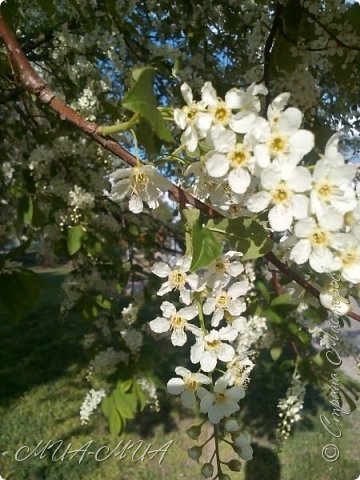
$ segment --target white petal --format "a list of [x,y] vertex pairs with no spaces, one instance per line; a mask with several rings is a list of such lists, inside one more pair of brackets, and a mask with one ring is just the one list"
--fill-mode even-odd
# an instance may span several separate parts
[[136,214],[141,213],[143,210],[143,201],[136,195],[132,195],[129,200],[129,210]]
[[201,357],[204,351],[204,342],[202,338],[198,338],[195,343],[191,348],[191,354],[190,359],[193,364],[199,363]]
[[251,177],[248,171],[242,168],[236,168],[230,172],[228,178],[228,182],[230,187],[232,191],[238,194],[242,194],[246,191],[249,186],[251,181]]
[[251,196],[248,200],[247,207],[249,211],[254,212],[259,212],[265,210],[268,206],[271,200],[271,196],[268,192],[262,191]]
[[294,195],[292,201],[293,215],[295,219],[299,220],[307,217],[309,213],[309,198],[304,195],[299,195],[301,194],[297,195]]
[[207,156],[205,165],[207,172],[210,176],[215,178],[219,178],[223,176],[228,172],[229,168],[229,161],[227,155],[215,152]]
[[204,85],[201,90],[202,95],[202,99],[205,104],[209,106],[213,106],[217,104],[218,100],[217,99],[217,95],[216,91],[209,80]]
[[162,333],[167,332],[170,328],[170,322],[164,318],[162,317],[157,317],[157,318],[149,322],[150,329],[157,333]]
[[308,169],[304,167],[296,167],[291,173],[291,174],[286,180],[288,185],[292,191],[297,192],[304,192],[311,189],[311,185],[312,179],[311,175]]
[[292,209],[291,207],[286,207],[283,205],[279,204],[270,209],[268,217],[271,228],[275,231],[284,231],[290,229],[292,222],[293,218]]
[[244,295],[249,291],[250,287],[249,283],[247,280],[243,280],[233,284],[229,289],[228,291],[228,295],[232,298],[237,298],[240,296]]
[[281,114],[278,123],[278,127],[281,132],[287,134],[291,134],[295,132],[300,128],[302,121],[303,116],[302,112],[298,109],[293,107],[289,107]]
[[191,306],[180,309],[178,313],[182,316],[187,320],[190,320],[194,318],[198,315],[198,310],[196,305],[191,305]]
[[162,278],[167,277],[171,271],[171,268],[166,263],[162,262],[159,262],[155,263],[152,269],[152,273]]
[[236,143],[236,134],[232,131],[226,128],[221,125],[217,125],[212,127],[210,131],[210,137],[213,143],[215,148],[218,152],[225,153],[231,151],[235,147]]
[[167,301],[164,302],[163,301],[160,307],[163,313],[164,317],[169,318],[173,315],[177,314],[176,313],[176,309],[175,306],[171,303]]
[[195,406],[196,402],[196,397],[194,392],[189,390],[184,390],[181,395],[181,400],[183,404],[186,408],[192,408]]
[[269,150],[266,145],[260,144],[259,144],[254,147],[254,155],[256,163],[262,168],[267,168],[270,164],[270,155]]
[[177,328],[172,331],[171,337],[171,341],[174,346],[184,346],[187,340],[187,336],[184,330],[182,329]]
[[336,231],[341,229],[343,225],[343,215],[340,213],[330,209],[318,218],[319,224],[325,229],[332,231]]
[[205,351],[202,356],[200,360],[201,368],[204,372],[210,372],[214,370],[216,366],[217,362],[217,359],[215,354],[211,352]]
[[185,388],[185,384],[182,378],[173,378],[169,380],[167,384],[167,392],[173,395],[178,395],[183,392],[183,391]]
[[298,221],[295,225],[294,231],[296,236],[300,238],[307,238],[316,227],[316,222],[314,218],[310,217],[306,218]]
[[298,158],[299,160],[305,155],[311,151],[314,146],[314,135],[312,132],[305,130],[299,130],[291,136],[289,140],[290,148],[292,152],[298,154]]
[[300,239],[292,249],[290,255],[290,259],[299,265],[304,264],[309,258],[311,251],[311,242],[307,239],[302,239],[301,241]]
[[185,82],[181,85],[180,89],[183,97],[186,103],[189,105],[193,102],[193,96],[192,91],[189,85]]
[[215,400],[215,397],[213,393],[207,392],[207,394],[203,395],[201,399],[200,406],[200,411],[203,413],[207,413],[213,404]]
[[216,300],[213,298],[208,298],[205,302],[203,306],[203,310],[204,314],[209,315],[214,312],[215,308]]
[[200,112],[196,114],[195,123],[196,126],[200,131],[204,137],[210,128],[212,123],[212,117],[211,113],[201,112]]
[[229,125],[232,130],[237,133],[244,133],[242,134],[249,132],[257,118],[256,114],[252,112],[240,112],[232,117],[230,120]]
[[217,355],[219,359],[220,360],[224,362],[228,362],[232,360],[233,359],[235,355],[235,351],[233,347],[229,344],[221,343],[217,351]]
[[283,170],[281,169],[277,166],[270,166],[262,171],[261,174],[261,183],[262,187],[268,190],[275,188],[283,177]]
[[220,405],[215,405],[209,410],[208,415],[209,421],[214,424],[218,424],[225,415],[225,413],[223,407]]
[[177,126],[183,130],[187,127],[187,116],[185,112],[178,108],[174,110],[174,119]]

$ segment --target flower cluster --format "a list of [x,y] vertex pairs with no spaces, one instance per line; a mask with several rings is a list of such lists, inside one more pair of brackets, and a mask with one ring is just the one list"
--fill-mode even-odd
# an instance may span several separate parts
[[201,101],[195,101],[189,86],[185,83],[181,89],[186,105],[174,111],[175,122],[184,131],[180,140],[191,158],[200,159],[189,165],[185,173],[192,179],[192,192],[229,216],[266,215],[270,229],[282,236],[281,248],[288,259],[298,265],[308,264],[315,273],[338,272],[343,280],[352,284],[360,284],[360,230],[358,225],[360,216],[360,185],[355,181],[357,165],[347,163],[338,149],[339,135],[335,134],[329,139],[324,152],[312,168],[306,166],[307,155],[313,152],[314,135],[301,127],[303,115],[299,109],[287,106],[290,94],[284,93],[277,96],[268,107],[266,119],[260,115],[260,95],[266,93],[264,86],[252,85],[246,90],[234,88],[226,93],[225,100],[220,100],[211,82],[206,82],[201,91]]
[[[248,322],[242,314],[247,310],[246,296],[252,288],[239,254],[231,250],[215,260],[205,269],[190,272],[191,256],[183,256],[170,265],[162,261],[155,263],[152,271],[164,281],[157,293],[160,297],[169,292],[177,292],[182,306],[164,300],[161,305],[162,315],[149,322],[150,329],[157,333],[170,334],[170,340],[175,347],[181,347],[191,340],[190,362],[199,369],[194,372],[181,366],[176,367],[175,372],[177,376],[168,380],[167,389],[170,394],[180,396],[183,405],[187,408],[199,407],[201,413],[205,414],[210,422],[216,426],[223,422],[236,421],[232,416],[240,410],[239,401],[245,397],[245,388],[249,380],[249,376],[254,364],[239,345],[250,346],[260,338],[264,331],[263,318],[251,317]],[[250,459],[253,453],[247,439],[242,438],[239,427],[236,435],[232,433],[234,450],[243,458]],[[238,332],[250,331],[244,345]],[[194,451],[190,449],[189,455],[198,455],[197,446]],[[242,351],[240,355],[236,353],[236,348]],[[246,269],[252,274],[252,269]]]
[[104,389],[97,390],[91,389],[87,394],[80,408],[80,415],[81,423],[84,424],[88,423],[90,417],[94,412],[97,408],[106,394]]
[[301,419],[301,410],[303,409],[305,392],[306,392],[306,383],[301,382],[300,374],[294,373],[291,384],[286,393],[286,397],[280,400],[278,406],[280,413],[279,412],[280,421],[278,428],[278,435],[280,440],[286,440],[290,434],[293,424]]

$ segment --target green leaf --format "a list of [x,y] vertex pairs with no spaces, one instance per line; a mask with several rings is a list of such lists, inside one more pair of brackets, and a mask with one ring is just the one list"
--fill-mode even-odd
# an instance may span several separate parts
[[266,303],[270,303],[270,293],[267,287],[264,282],[260,281],[259,280],[256,284],[256,286],[264,298],[266,302]]
[[228,221],[228,226],[226,231],[230,244],[239,252],[243,253],[242,260],[249,260],[258,258],[266,254],[271,250],[273,243],[262,225],[252,218],[239,218],[237,219]]
[[30,225],[32,221],[33,213],[33,204],[31,196],[24,196],[26,197],[22,197],[19,201],[18,208],[20,218],[21,217],[24,224]]
[[201,227],[197,224],[194,224],[192,230],[192,262],[190,268],[193,272],[201,268],[208,266],[211,262],[215,260],[221,255],[223,248],[223,244],[217,241],[211,230],[206,227]]
[[84,232],[80,224],[76,226],[68,228],[67,237],[67,245],[68,251],[71,256],[75,254],[81,247],[81,241],[84,234]]
[[285,293],[278,296],[271,301],[271,306],[273,307],[283,305],[297,305],[297,304],[291,296],[290,294],[286,293]]
[[272,346],[270,350],[270,355],[273,360],[276,361],[279,359],[282,353],[283,349],[283,342],[281,341],[275,341]]
[[158,155],[161,150],[161,141],[155,133],[147,121],[141,121],[135,128],[135,132],[138,140],[143,147],[144,147],[146,151],[149,156]]
[[110,417],[110,414],[113,407],[113,400],[111,395],[104,397],[101,403],[101,408],[103,412],[106,417]]
[[153,82],[155,71],[153,68],[144,68],[139,72],[135,83],[125,97],[122,103],[123,107],[133,112],[141,115],[147,122],[160,139],[169,142],[174,142],[171,132],[168,129],[165,122],[156,106],[156,98],[153,91]]
[[310,338],[309,334],[307,334],[304,330],[300,330],[297,334],[298,337],[301,342],[305,345],[309,345],[310,343]]
[[117,387],[113,394],[114,396],[114,402],[121,416],[127,419],[133,419],[136,413],[137,401],[136,395],[133,393],[127,393],[123,392],[121,388]]
[[117,409],[113,407],[110,412],[109,420],[110,434],[114,436],[118,436],[122,429],[124,423]]

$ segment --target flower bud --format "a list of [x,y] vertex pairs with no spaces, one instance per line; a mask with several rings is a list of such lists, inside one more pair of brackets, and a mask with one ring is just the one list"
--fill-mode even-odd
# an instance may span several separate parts
[[233,459],[227,463],[228,468],[232,471],[239,472],[241,469],[242,465],[240,461],[236,459]]
[[196,447],[192,447],[187,450],[189,457],[193,460],[197,462],[199,462],[200,457],[202,453],[202,447],[200,447],[194,446]]
[[224,427],[227,432],[235,432],[241,429],[238,423],[235,419],[231,419],[231,418],[227,420],[226,421]]
[[201,431],[202,425],[194,425],[187,429],[186,432],[187,434],[191,439],[196,440],[197,440],[200,435]]
[[208,478],[212,477],[214,472],[214,468],[212,464],[208,463],[205,463],[202,468],[201,470],[201,474],[206,478]]

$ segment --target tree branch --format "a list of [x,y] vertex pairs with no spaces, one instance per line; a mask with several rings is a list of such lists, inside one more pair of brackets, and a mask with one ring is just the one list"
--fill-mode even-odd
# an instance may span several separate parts
[[[113,138],[100,136],[99,127],[95,124],[87,121],[80,115],[57,98],[55,94],[49,89],[33,68],[23,52],[14,35],[0,13],[0,34],[9,53],[10,58],[14,68],[18,73],[21,82],[25,89],[39,98],[41,102],[49,107],[60,116],[61,119],[69,122],[75,126],[99,144],[105,149],[132,166],[136,166],[138,159],[116,142]],[[200,210],[208,216],[212,218],[221,218],[222,214],[194,197],[176,185],[172,184],[168,191],[179,204],[188,204]],[[319,299],[320,292],[295,271],[282,262],[270,251],[266,256],[267,260],[279,269],[284,275],[298,283],[306,290]],[[360,322],[360,315],[350,312],[346,315]]]
[[307,16],[320,26],[328,35],[331,39],[335,41],[336,43],[344,48],[353,50],[360,51],[360,47],[349,45],[345,43],[338,38],[334,32],[333,32],[316,17],[316,15],[315,15],[310,12],[305,8],[303,8],[303,10]]
[[268,37],[265,44],[264,53],[264,62],[263,81],[268,90],[268,94],[266,97],[266,109],[270,102],[270,75],[271,59],[271,55],[277,33],[281,30],[282,20],[283,7],[281,4],[277,3],[275,10],[273,23]]

